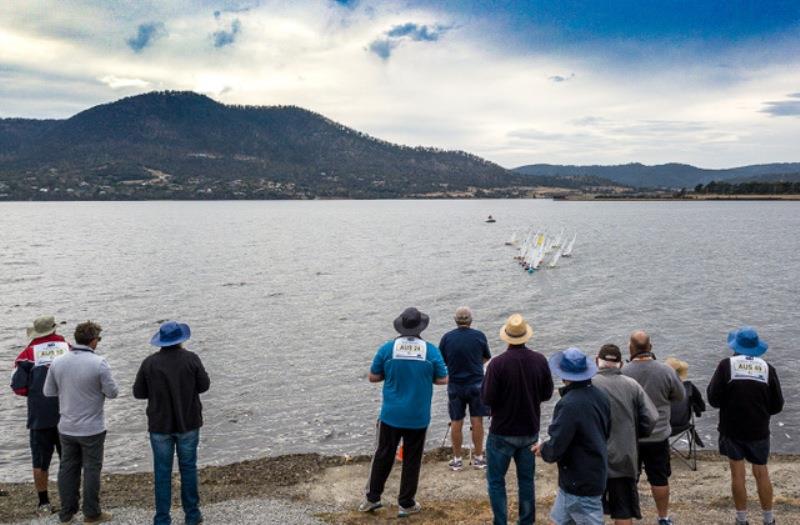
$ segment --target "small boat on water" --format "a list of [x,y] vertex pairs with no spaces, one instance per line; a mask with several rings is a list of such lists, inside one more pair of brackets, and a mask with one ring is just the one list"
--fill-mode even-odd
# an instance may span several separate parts
[[491,216],[493,215],[489,215],[485,222],[488,223],[494,223],[497,221]]

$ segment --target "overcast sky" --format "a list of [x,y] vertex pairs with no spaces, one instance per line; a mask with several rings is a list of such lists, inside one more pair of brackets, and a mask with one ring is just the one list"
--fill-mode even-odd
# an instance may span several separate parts
[[800,1],[691,0],[383,1],[372,0],[212,1],[37,0],[0,2],[0,117],[66,118],[95,104],[153,90],[195,90],[227,104],[296,104],[388,141],[467,150],[509,167],[532,163],[596,164],[685,162],[709,168],[800,159]]

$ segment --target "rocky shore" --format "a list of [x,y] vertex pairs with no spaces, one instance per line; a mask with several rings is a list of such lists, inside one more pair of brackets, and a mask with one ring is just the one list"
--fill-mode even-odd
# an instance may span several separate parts
[[[371,516],[352,511],[361,499],[369,465],[369,457],[329,457],[312,454],[301,454],[251,460],[224,466],[204,467],[200,474],[205,524],[344,524],[391,523],[397,521],[395,499],[399,482],[399,468],[395,469],[388,483],[384,500],[388,505]],[[451,472],[446,465],[448,450],[437,448],[426,455],[418,498],[423,507],[423,513],[403,521],[420,524],[482,524],[492,522],[483,472],[469,469],[459,472]],[[696,472],[677,460],[673,459],[672,512],[677,524],[726,524],[732,521],[728,463],[714,453],[703,453]],[[152,476],[148,473],[112,474],[104,476],[102,500],[106,508],[115,514],[114,524],[148,524],[152,511]],[[780,524],[800,524],[800,479],[797,475],[800,459],[796,456],[775,456],[770,464],[775,489],[776,515]],[[1,483],[0,488],[0,523],[58,523],[56,517],[36,521],[33,514],[35,495],[31,483]],[[554,466],[536,462],[537,523],[546,524],[548,512],[556,491],[556,471]],[[645,523],[654,522],[653,506],[646,483],[640,484]],[[749,483],[751,523],[760,522],[754,484]],[[176,489],[173,519],[180,523],[182,516]],[[515,479],[510,474],[508,484],[512,508],[515,500]],[[50,493],[58,494],[53,485]]]

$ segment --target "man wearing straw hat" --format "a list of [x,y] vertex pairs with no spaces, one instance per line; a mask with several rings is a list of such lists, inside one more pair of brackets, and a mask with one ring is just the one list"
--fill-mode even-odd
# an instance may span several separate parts
[[745,481],[746,470],[745,460],[751,464],[763,515],[763,524],[774,525],[773,504],[773,490],[767,466],[770,450],[770,417],[781,412],[784,404],[780,383],[775,368],[760,357],[768,350],[768,344],[760,339],[756,330],[746,326],[728,334],[728,345],[735,355],[721,360],[707,388],[708,399],[711,406],[719,409],[719,453],[729,458],[732,482],[732,492],[738,525],[747,524],[747,495]]
[[540,423],[540,404],[553,396],[553,382],[545,356],[526,347],[534,331],[520,314],[512,314],[500,330],[500,338],[509,345],[505,352],[492,359],[488,365],[482,388],[482,400],[489,406],[492,418],[486,446],[487,472],[487,486],[495,525],[507,524],[508,515],[505,477],[512,458],[516,465],[518,491],[519,525],[532,525],[535,521],[535,498],[534,475],[535,460],[531,447],[538,439]]
[[191,331],[187,324],[169,321],[162,324],[149,342],[160,350],[147,357],[141,364],[133,386],[133,394],[136,399],[148,399],[147,408],[148,428],[153,455],[156,514],[153,521],[153,525],[170,525],[170,519],[173,459],[177,453],[181,484],[181,499],[186,525],[197,525],[203,521],[199,505],[197,466],[197,450],[199,442],[199,429],[203,426],[202,406],[199,396],[210,388],[210,379],[198,355],[183,348],[183,343],[191,337]]
[[59,405],[58,398],[45,397],[43,389],[52,360],[67,352],[70,348],[62,336],[56,333],[57,325],[53,316],[44,316],[36,319],[31,327],[26,328],[30,342],[15,360],[11,386],[16,394],[27,397],[27,426],[29,433],[33,467],[33,477],[39,500],[37,514],[45,517],[53,512],[48,493],[48,471],[54,451],[61,455],[61,449],[57,426],[59,421]]
[[[672,435],[675,436],[687,430],[691,424],[692,412],[698,418],[707,408],[700,391],[692,381],[688,380],[688,370],[689,366],[687,362],[674,357],[668,357],[664,362],[674,369],[684,386],[685,396],[683,400],[673,402],[671,408],[671,417],[670,422],[672,429]],[[697,431],[692,429],[693,438],[700,447],[706,447]]]
[[427,428],[430,422],[431,403],[434,385],[446,385],[448,381],[448,372],[442,356],[436,346],[422,339],[420,334],[429,325],[429,317],[415,308],[406,308],[394,322],[394,327],[400,336],[382,345],[377,351],[368,374],[369,381],[373,383],[383,382],[383,398],[376,439],[377,445],[372,461],[364,499],[357,509],[361,512],[372,512],[382,507],[381,496],[395,460],[398,444],[403,440],[403,459],[398,504],[398,518],[421,512],[421,506],[415,499],[418,484]]
[[567,525],[579,523],[583,525],[603,525],[603,509],[602,500],[607,478],[607,443],[611,429],[611,416],[609,398],[602,390],[593,386],[591,378],[597,373],[597,365],[577,348],[573,347],[563,351],[556,352],[549,360],[550,369],[554,376],[560,376],[565,386],[559,390],[561,398],[554,408],[551,423],[548,430],[549,440],[534,447],[534,451],[549,463],[558,462],[558,493],[549,517],[557,525]]

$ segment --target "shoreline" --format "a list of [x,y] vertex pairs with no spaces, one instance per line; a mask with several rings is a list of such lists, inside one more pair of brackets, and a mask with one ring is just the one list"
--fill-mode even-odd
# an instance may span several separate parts
[[[358,524],[395,522],[397,509],[394,505],[399,479],[399,468],[393,468],[383,499],[387,507],[370,516],[353,511],[362,497],[371,456],[328,456],[306,453],[253,459],[220,466],[207,466],[199,469],[202,506],[206,508],[235,505],[253,514],[262,505],[275,503],[294,508],[306,523]],[[482,524],[491,518],[483,471],[466,468],[460,472],[451,472],[447,466],[450,448],[437,448],[426,451],[418,495],[424,511],[407,522],[432,524]],[[703,508],[706,515],[703,524],[726,523],[731,521],[732,512],[727,461],[714,451],[701,451],[698,455],[698,471],[693,472],[673,455],[672,513],[678,523],[695,523],[697,508]],[[152,472],[103,474],[101,503],[121,519],[111,523],[132,523],[124,518],[136,508],[138,514],[149,514],[153,509]],[[800,454],[776,454],[770,457],[771,473],[775,487],[775,509],[780,523],[800,523],[800,481],[795,474],[800,466]],[[35,493],[31,482],[0,483],[0,523],[28,523],[34,517]],[[556,467],[536,461],[537,523],[547,523],[547,515],[556,491]],[[644,519],[651,519],[653,503],[643,480],[639,485]],[[752,478],[748,479],[750,516],[759,518]],[[509,471],[508,486],[509,498],[513,508],[516,490],[513,465]],[[179,491],[173,490],[173,519],[180,518]],[[54,482],[55,472],[51,472],[50,497],[57,506],[57,490]],[[267,516],[255,519],[251,523],[278,523]],[[36,523],[56,523],[58,519],[50,518]],[[222,523],[209,516],[206,523]]]

